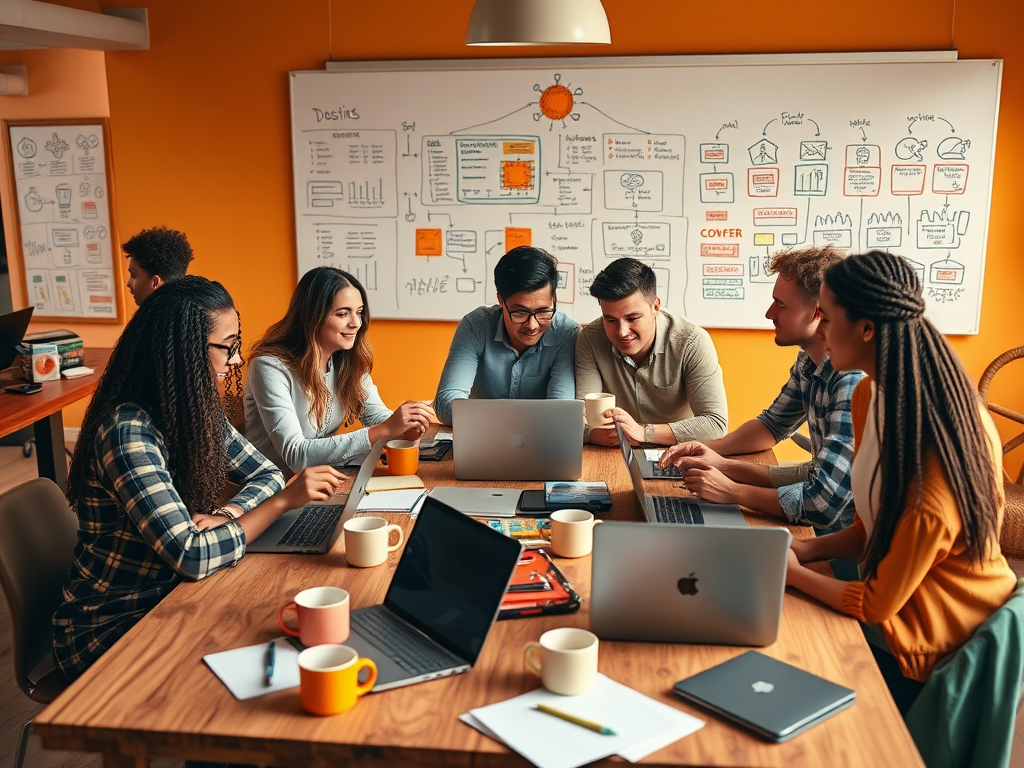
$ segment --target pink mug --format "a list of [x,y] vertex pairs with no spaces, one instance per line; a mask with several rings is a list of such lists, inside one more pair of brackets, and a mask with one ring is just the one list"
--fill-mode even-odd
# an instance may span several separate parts
[[[349,624],[350,602],[349,593],[344,589],[333,587],[315,587],[298,593],[294,601],[281,608],[279,614],[279,625],[286,634],[298,638],[303,645],[307,647],[326,644],[342,644],[348,639],[350,630]],[[284,614],[289,610],[297,614],[298,630],[285,623]]]

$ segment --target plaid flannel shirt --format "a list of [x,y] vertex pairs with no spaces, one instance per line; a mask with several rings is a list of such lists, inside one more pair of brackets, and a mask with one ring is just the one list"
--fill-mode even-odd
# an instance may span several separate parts
[[[245,551],[245,536],[240,524],[233,521],[200,533],[172,483],[163,436],[147,413],[133,403],[119,406],[98,429],[77,507],[80,525],[74,563],[63,589],[64,602],[54,614],[54,655],[58,666],[69,680],[76,678],[161,600],[182,580],[198,580],[239,561]],[[284,487],[281,472],[225,421],[225,448],[229,480],[241,487],[231,502],[247,512]]]
[[823,532],[842,530],[853,522],[853,510],[850,474],[854,444],[851,413],[851,399],[855,386],[865,375],[860,371],[836,372],[827,357],[817,367],[802,349],[791,369],[789,379],[772,405],[757,417],[769,430],[777,442],[789,438],[805,420],[808,424],[813,456],[807,479],[802,482],[778,488],[778,500],[790,522],[811,525]]

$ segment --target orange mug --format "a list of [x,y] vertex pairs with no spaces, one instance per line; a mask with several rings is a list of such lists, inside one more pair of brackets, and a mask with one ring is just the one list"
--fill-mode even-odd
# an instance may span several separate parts
[[[333,587],[315,587],[296,594],[295,600],[281,608],[279,614],[279,625],[286,634],[299,638],[301,643],[306,646],[343,643],[349,636],[350,628],[349,624],[350,602],[349,593],[344,589]],[[289,610],[297,614],[298,630],[285,623],[284,614]]]
[[419,455],[419,441],[407,440],[391,440],[386,443],[386,450],[389,474],[398,476],[413,475],[418,471]]
[[[327,644],[310,647],[299,654],[298,661],[300,672],[300,700],[303,707],[314,715],[333,715],[351,709],[360,697],[370,691],[377,679],[377,666],[371,659],[359,657],[358,652],[346,645]],[[365,668],[369,672],[365,682],[359,683],[359,674]]]

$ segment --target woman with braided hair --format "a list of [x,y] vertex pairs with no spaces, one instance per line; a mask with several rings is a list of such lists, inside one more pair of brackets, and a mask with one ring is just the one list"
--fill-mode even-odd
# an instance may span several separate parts
[[[869,376],[854,391],[852,406],[856,451],[852,467],[852,484],[856,514],[854,525],[841,532],[793,543],[786,583],[863,622],[873,651],[901,712],[908,710],[936,663],[960,647],[1013,593],[1017,580],[1001,553],[998,540],[1003,510],[1000,437],[951,346],[926,317],[922,289],[915,272],[903,258],[877,251],[845,258],[826,272],[819,299],[822,317],[819,327],[835,370],[863,369]],[[810,571],[800,563],[853,556],[860,558],[860,580],[847,583]]]
[[[86,413],[69,472],[67,498],[81,521],[75,560],[63,590],[64,601],[54,614],[54,653],[58,668],[73,681],[182,580],[200,580],[241,559],[247,541],[256,537],[287,510],[332,496],[343,477],[331,467],[310,468],[285,488],[281,473],[226,422],[216,383],[227,376],[240,351],[238,317],[230,297],[221,284],[191,275],[162,287],[142,304],[123,331]],[[240,489],[224,507],[216,508],[227,480]]]

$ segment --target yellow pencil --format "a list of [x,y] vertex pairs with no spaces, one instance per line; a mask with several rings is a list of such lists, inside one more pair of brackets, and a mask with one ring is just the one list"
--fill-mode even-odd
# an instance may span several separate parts
[[614,731],[597,723],[566,713],[552,707],[542,704],[537,704],[535,708],[541,712],[552,715],[604,735],[616,735]]

